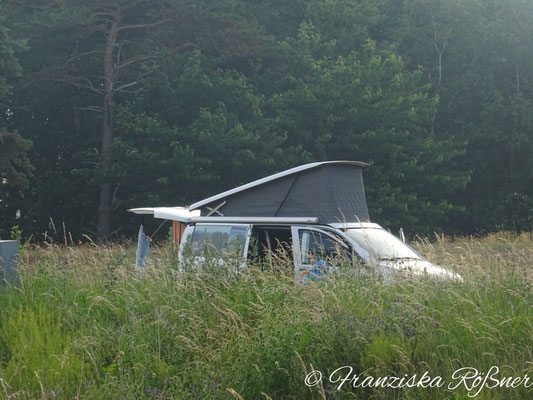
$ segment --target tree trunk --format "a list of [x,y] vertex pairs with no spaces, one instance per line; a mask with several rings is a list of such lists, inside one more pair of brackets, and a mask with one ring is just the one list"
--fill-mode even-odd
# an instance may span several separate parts
[[109,182],[112,165],[112,153],[111,148],[114,138],[114,98],[113,98],[115,78],[114,49],[118,34],[118,29],[121,23],[121,10],[118,6],[113,14],[113,21],[107,39],[104,54],[104,81],[103,110],[102,142],[101,153],[101,166],[103,177],[103,181],[100,185],[99,205],[98,216],[98,239],[105,242],[109,237],[111,229],[111,213],[113,197],[113,184]]

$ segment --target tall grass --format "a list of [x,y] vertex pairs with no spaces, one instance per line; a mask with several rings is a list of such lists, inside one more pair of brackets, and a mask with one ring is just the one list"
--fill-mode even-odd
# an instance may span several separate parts
[[[438,375],[449,381],[455,369],[468,366],[485,373],[492,366],[499,366],[501,376],[530,376],[533,381],[533,242],[531,238],[500,235],[481,240],[469,239],[418,243],[421,252],[437,264],[448,266],[464,276],[466,283],[400,278],[388,285],[371,274],[348,273],[301,285],[282,271],[264,272],[252,267],[238,273],[213,265],[199,271],[191,267],[178,273],[171,251],[160,247],[143,273],[134,267],[134,250],[130,247],[99,247],[91,245],[75,248],[50,246],[45,249],[25,250],[20,285],[0,288],[0,398],[15,399],[138,399],[271,399],[466,399],[466,388],[354,388],[347,384],[337,391],[338,384],[329,383],[327,377],[335,369],[349,364],[358,375],[373,376]],[[483,389],[476,398],[529,399],[533,390],[522,387]],[[307,373],[315,369],[324,372],[323,383],[310,388],[303,383]]]

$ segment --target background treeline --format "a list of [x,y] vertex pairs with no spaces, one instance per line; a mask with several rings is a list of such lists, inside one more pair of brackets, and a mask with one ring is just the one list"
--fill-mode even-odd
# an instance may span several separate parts
[[138,0],[0,0],[0,235],[6,239],[13,224],[21,226],[25,235],[58,234],[69,230],[75,238],[84,233],[103,238],[133,233],[134,219],[124,211],[135,206],[184,205],[229,188],[302,163],[331,159],[350,159],[371,162],[364,175],[371,217],[386,227],[424,234],[435,231],[460,234],[506,229],[531,231],[533,222],[533,2],[529,0]]

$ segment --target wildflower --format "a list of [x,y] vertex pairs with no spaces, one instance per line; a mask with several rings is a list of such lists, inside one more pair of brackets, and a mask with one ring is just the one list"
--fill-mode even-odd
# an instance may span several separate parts
[[416,329],[414,328],[410,329],[406,329],[404,332],[405,336],[408,337],[414,336],[416,333]]

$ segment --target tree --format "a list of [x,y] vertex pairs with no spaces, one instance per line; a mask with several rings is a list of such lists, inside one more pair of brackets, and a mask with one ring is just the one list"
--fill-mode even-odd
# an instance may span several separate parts
[[291,67],[287,75],[289,89],[270,100],[276,115],[277,128],[287,132],[288,137],[285,146],[299,151],[300,161],[332,159],[357,159],[374,164],[366,173],[367,190],[372,217],[389,226],[403,226],[419,232],[431,232],[435,226],[446,226],[462,210],[453,204],[453,195],[468,182],[468,175],[454,172],[453,166],[464,147],[464,143],[440,139],[431,133],[430,127],[437,100],[430,95],[430,86],[423,83],[422,71],[407,71],[400,57],[390,50],[378,50],[373,41],[368,41],[356,52],[334,58],[328,56],[328,48],[333,48],[334,43],[323,43],[319,32],[311,25],[302,24],[298,39],[287,41],[285,46]]
[[[37,4],[27,12],[31,14],[31,20],[39,22],[47,18],[57,23],[48,27],[49,34],[57,35],[61,34],[67,37],[67,46],[62,48],[56,57],[63,58],[62,62],[47,55],[48,67],[39,69],[34,76],[34,81],[40,82],[48,80],[67,85],[80,91],[85,91],[91,94],[96,103],[85,97],[81,100],[92,102],[83,106],[83,110],[99,113],[101,122],[99,158],[98,162],[99,188],[98,217],[98,237],[104,241],[110,236],[112,203],[118,187],[112,178],[112,170],[113,160],[112,147],[115,136],[116,105],[120,98],[135,89],[141,79],[150,72],[160,58],[158,47],[150,49],[149,44],[143,43],[153,30],[172,21],[178,21],[186,13],[179,7],[181,2],[139,0],[135,1],[116,0],[112,1],[74,1],[67,5],[51,0],[43,6]],[[189,48],[190,43],[184,42],[170,50],[176,52]]]
[[20,196],[21,191],[28,187],[28,181],[33,171],[33,167],[29,160],[27,152],[31,149],[31,142],[22,138],[11,126],[12,107],[11,100],[12,80],[21,76],[22,70],[15,53],[28,49],[24,40],[12,38],[8,29],[5,25],[5,17],[0,14],[0,212],[2,212],[4,221],[13,221],[15,214],[12,206]]
[[[471,233],[499,229],[530,229],[533,218],[532,108],[533,82],[528,72],[533,66],[530,44],[533,11],[529,1],[453,0],[447,2],[411,0],[269,0],[261,2],[238,0],[88,0],[4,0],[2,10],[7,17],[1,24],[0,100],[3,143],[1,200],[3,217],[22,207],[25,231],[38,233],[54,229],[51,219],[77,237],[84,233],[110,237],[132,221],[124,210],[131,206],[184,204],[303,162],[336,158],[371,160],[374,165],[366,171],[368,198],[373,218],[391,227],[403,226],[417,232],[440,230]],[[25,48],[22,38],[27,38],[30,49]]]
[[[165,64],[145,82],[140,89],[120,111],[120,122],[116,128],[121,134],[114,151],[121,162],[116,164],[122,181],[125,185],[121,202],[123,206],[139,204],[186,204],[257,178],[284,165],[282,146],[285,138],[270,129],[270,121],[264,113],[265,99],[243,74],[231,69],[215,68],[217,62],[198,51],[186,54],[176,54],[174,60]],[[140,181],[127,171],[133,170],[144,178]],[[127,185],[130,180],[136,180],[136,184]]]
[[[390,0],[388,25],[397,27],[392,30],[397,39],[399,49],[410,67],[421,66],[439,99],[439,106],[433,125],[435,134],[442,138],[456,136],[468,142],[467,151],[459,167],[465,171],[472,171],[472,179],[465,190],[457,193],[457,202],[463,205],[467,211],[465,217],[456,223],[465,232],[485,232],[503,228],[514,229],[516,218],[508,215],[530,215],[521,219],[526,220],[533,218],[530,202],[531,163],[529,155],[533,149],[531,122],[531,104],[532,82],[527,72],[533,64],[528,38],[531,34],[532,16],[531,2],[516,0],[501,3],[485,0],[474,1],[456,0],[444,2],[409,0]],[[514,208],[521,204],[520,211]]]
[[84,28],[101,34],[100,39],[92,42],[90,47],[83,53],[74,53],[69,61],[80,61],[83,57],[95,54],[101,54],[100,60],[103,74],[101,84],[97,84],[84,75],[72,76],[68,74],[56,76],[54,80],[82,89],[91,91],[100,97],[102,106],[92,108],[102,112],[101,145],[101,173],[103,177],[100,187],[98,214],[98,236],[101,240],[105,240],[109,237],[111,226],[111,212],[114,194],[118,187],[112,184],[109,177],[112,167],[112,147],[115,136],[115,104],[117,96],[138,84],[137,80],[123,81],[123,70],[138,63],[154,60],[158,57],[154,54],[134,54],[127,57],[123,55],[128,33],[155,28],[174,19],[175,9],[169,10],[169,5],[162,1],[154,7],[153,2],[140,0],[131,2],[118,0],[104,3],[97,2],[90,5],[87,10],[89,24]]

